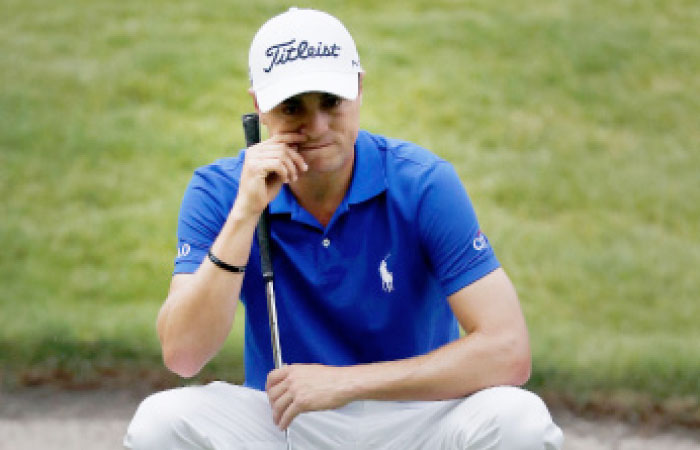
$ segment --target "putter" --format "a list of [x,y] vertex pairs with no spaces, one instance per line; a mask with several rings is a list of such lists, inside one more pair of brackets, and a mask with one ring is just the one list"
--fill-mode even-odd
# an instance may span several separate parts
[[[265,283],[270,330],[274,367],[279,368],[283,366],[279,336],[273,279],[274,277],[271,259],[270,244],[269,211],[269,206],[264,209],[260,217],[257,227],[261,261],[261,269],[263,278]],[[242,120],[247,148],[260,142],[260,137],[259,118],[257,113],[249,113],[242,116]],[[285,437],[287,446],[287,450],[292,450],[289,427],[285,431]]]

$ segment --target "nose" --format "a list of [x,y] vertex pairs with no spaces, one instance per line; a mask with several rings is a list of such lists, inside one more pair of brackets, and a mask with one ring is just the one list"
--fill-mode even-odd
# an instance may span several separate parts
[[305,134],[312,139],[322,136],[329,128],[330,122],[330,116],[327,112],[320,108],[314,108],[308,112],[301,125],[299,131],[300,133]]

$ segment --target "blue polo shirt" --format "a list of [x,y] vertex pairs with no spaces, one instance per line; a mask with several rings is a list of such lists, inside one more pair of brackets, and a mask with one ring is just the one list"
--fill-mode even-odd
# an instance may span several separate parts
[[[458,325],[447,301],[448,296],[493,271],[499,264],[485,236],[481,231],[469,198],[451,164],[415,144],[360,131],[355,147],[354,171],[348,192],[326,228],[301,207],[286,184],[270,205],[270,217],[275,288],[282,355],[285,363],[317,363],[340,366],[400,359],[426,353],[458,338]],[[243,150],[237,157],[225,158],[196,170],[183,198],[178,225],[178,256],[175,260],[175,273],[192,273],[198,268],[223,225],[235,199],[245,154]],[[245,335],[245,385],[262,390],[268,373],[273,367],[265,291],[256,236],[251,251],[240,297],[246,308]]]

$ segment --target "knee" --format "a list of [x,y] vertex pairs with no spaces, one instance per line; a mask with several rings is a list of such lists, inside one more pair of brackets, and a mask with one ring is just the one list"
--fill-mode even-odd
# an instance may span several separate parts
[[501,450],[555,450],[561,447],[563,439],[560,429],[554,424],[546,407],[540,398],[534,394],[525,390],[513,387],[495,387],[483,390],[473,394],[462,403],[447,425],[450,431],[451,441],[455,443],[454,448]]
[[560,429],[554,423],[546,406],[540,397],[528,391],[513,387],[497,387],[486,390],[492,397],[489,402],[491,415],[495,418],[495,422],[499,432],[500,442],[499,449],[520,450],[555,450],[561,447],[563,440],[563,436]]
[[191,407],[183,397],[183,389],[174,389],[153,394],[142,401],[128,427],[123,443],[125,447],[133,449],[183,448],[183,439],[187,434],[186,430],[187,426],[187,409]]

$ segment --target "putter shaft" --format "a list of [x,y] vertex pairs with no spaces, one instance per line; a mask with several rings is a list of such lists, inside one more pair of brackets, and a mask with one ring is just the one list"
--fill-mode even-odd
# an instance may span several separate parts
[[273,355],[274,367],[278,368],[282,367],[282,359],[277,319],[277,315],[273,281],[269,280],[266,284],[267,301],[271,339]]
[[[271,258],[270,243],[269,214],[269,207],[266,207],[261,216],[258,223],[258,241],[260,249],[261,265],[262,274],[265,284],[272,347],[274,368],[279,368],[283,366],[277,319],[277,315],[273,281],[274,277]],[[243,114],[242,121],[247,148],[260,142],[259,118],[257,113]],[[287,446],[287,450],[292,450],[289,428],[285,429],[285,437]]]
[[[282,359],[278,331],[276,305],[274,291],[273,281],[269,280],[266,284],[266,288],[271,336],[274,366],[278,368],[282,367]],[[291,439],[289,433],[289,427],[285,431],[285,437],[287,446],[287,450],[292,450]]]

